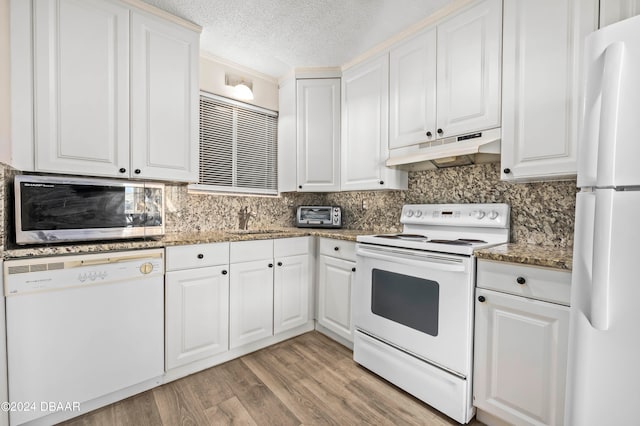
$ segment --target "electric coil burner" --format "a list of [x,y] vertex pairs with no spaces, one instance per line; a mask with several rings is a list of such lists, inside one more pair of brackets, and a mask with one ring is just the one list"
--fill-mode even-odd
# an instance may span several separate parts
[[472,353],[475,264],[474,250],[508,242],[510,206],[503,204],[449,204],[445,205],[405,205],[402,210],[403,232],[398,234],[358,236],[356,276],[353,293],[354,345],[354,360],[461,423],[467,423],[474,415],[472,400]]

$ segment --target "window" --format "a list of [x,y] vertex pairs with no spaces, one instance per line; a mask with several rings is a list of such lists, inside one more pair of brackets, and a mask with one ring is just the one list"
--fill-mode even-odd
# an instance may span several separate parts
[[272,111],[205,93],[201,93],[200,100],[200,177],[195,189],[199,190],[262,194],[277,194],[277,113]]

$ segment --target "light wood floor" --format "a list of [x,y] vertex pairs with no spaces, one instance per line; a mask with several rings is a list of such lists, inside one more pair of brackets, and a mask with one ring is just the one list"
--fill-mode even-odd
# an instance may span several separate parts
[[369,424],[382,425],[454,425],[459,424],[431,408],[356,364],[352,359],[352,352],[316,331],[306,334],[167,384],[68,421],[64,425],[216,425],[220,424],[271,425],[331,424],[336,425]]

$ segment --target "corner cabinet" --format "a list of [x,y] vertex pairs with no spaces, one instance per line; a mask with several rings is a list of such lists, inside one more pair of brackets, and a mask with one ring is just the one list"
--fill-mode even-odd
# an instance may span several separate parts
[[598,0],[504,0],[503,59],[502,144],[501,163],[503,180],[523,181],[570,178],[576,175],[577,147],[581,102],[582,78],[581,74],[583,43],[585,36],[597,28],[598,12]]
[[106,0],[90,0],[81,2],[70,0],[35,0],[33,7],[34,107],[35,171],[44,172],[194,182],[198,180],[198,74],[199,32],[148,13],[127,7],[124,3]]
[[385,54],[344,71],[342,78],[342,131],[341,164],[341,190],[408,189],[408,172],[386,167],[385,163],[389,155],[388,139],[389,77],[389,55]]
[[545,268],[479,260],[478,264],[477,285],[483,287],[476,290],[474,361],[474,404],[478,409],[477,419],[488,425],[518,424],[523,425],[562,425],[564,421],[565,388],[568,345],[570,281],[572,276],[569,272]]
[[340,190],[340,78],[327,78],[325,79],[300,79],[296,80],[297,92],[296,96],[297,138],[297,179],[298,191],[311,192],[331,192]]

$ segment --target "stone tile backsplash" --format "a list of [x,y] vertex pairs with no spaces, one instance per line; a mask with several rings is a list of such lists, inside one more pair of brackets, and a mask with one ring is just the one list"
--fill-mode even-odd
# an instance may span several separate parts
[[[513,184],[500,181],[498,164],[485,164],[409,173],[409,188],[405,191],[372,191],[329,193],[286,193],[279,197],[258,197],[195,193],[188,191],[186,185],[166,184],[166,215],[167,233],[238,229],[240,210],[245,207],[253,214],[248,223],[248,229],[288,227],[294,226],[296,207],[300,205],[339,205],[343,208],[344,228],[367,231],[400,231],[399,217],[402,205],[408,203],[482,203],[503,202],[511,205],[511,242],[561,247],[572,247],[576,188],[575,181],[520,184]],[[7,192],[15,170],[1,164],[0,171],[0,212],[6,225],[0,229],[0,244],[4,246],[6,230],[13,225],[8,223],[10,202]]]

